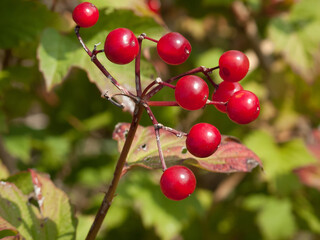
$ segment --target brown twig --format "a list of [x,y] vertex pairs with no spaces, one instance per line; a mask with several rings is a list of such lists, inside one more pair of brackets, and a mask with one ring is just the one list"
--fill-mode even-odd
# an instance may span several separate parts
[[136,105],[131,125],[122,150],[119,158],[114,172],[114,176],[108,190],[105,195],[100,207],[97,213],[94,221],[87,235],[86,240],[93,240],[95,239],[105,217],[112,203],[119,182],[122,174],[122,171],[125,165],[126,159],[134,138],[143,111],[143,107],[139,104],[140,105]]

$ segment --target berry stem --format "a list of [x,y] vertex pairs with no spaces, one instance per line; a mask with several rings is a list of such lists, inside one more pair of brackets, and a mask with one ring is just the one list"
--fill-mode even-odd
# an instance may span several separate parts
[[163,154],[162,147],[161,149],[160,134],[160,127],[158,125],[160,124],[156,124],[154,125],[155,129],[155,132],[157,145],[159,156],[163,171],[165,171],[167,168]]
[[226,102],[216,101],[210,100],[208,99],[206,103],[208,105],[225,105],[228,103]]
[[175,101],[147,101],[147,104],[150,106],[179,106],[179,104]]
[[140,71],[140,65],[141,55],[142,41],[144,37],[144,34],[142,34],[137,38],[138,40],[139,46],[139,50],[137,55],[135,59],[135,80],[137,96],[141,96],[142,94],[141,78]]
[[158,124],[159,126],[160,127],[166,131],[167,131],[175,135],[175,136],[179,138],[183,136],[187,136],[187,133],[173,129],[173,128],[162,125],[163,124]]
[[154,126],[156,138],[158,152],[159,156],[163,171],[165,171],[167,168],[163,154],[163,153],[160,140],[160,133],[159,129],[163,128],[163,125],[158,123],[148,104],[145,104],[143,105],[147,112]]
[[122,109],[125,107],[120,103],[119,103],[111,98],[114,96],[109,96],[107,91],[101,96],[111,102],[112,104]]
[[156,40],[152,38],[148,37],[147,37],[145,34],[144,39],[157,43],[158,43],[158,40]]
[[161,81],[156,82],[160,85],[161,85],[174,89],[177,87],[169,83]]
[[[204,74],[212,84],[216,87],[217,85],[218,84],[214,83],[210,76],[207,74],[219,68],[219,66],[212,68],[208,68],[201,66],[196,68],[195,68],[186,72],[173,77],[165,81],[162,82],[169,83],[170,83],[178,79],[187,75],[191,75],[193,74],[200,73],[200,72]],[[145,99],[149,99],[153,96],[160,90],[164,87],[164,84],[161,83],[160,85],[154,88],[147,93]]]
[[158,84],[159,79],[157,77],[157,79],[153,81],[144,89],[142,94],[141,97],[141,98],[145,98],[144,97],[147,93],[154,85]]
[[122,174],[122,171],[125,165],[127,156],[131,146],[137,129],[143,112],[143,108],[141,104],[137,104],[135,108],[133,118],[123,147],[115,168],[114,175],[111,183],[108,190],[105,195],[98,212],[97,213],[94,221],[87,235],[86,240],[93,240],[95,239],[105,217],[112,203],[119,182]]
[[81,27],[77,26],[75,28],[75,32],[78,39],[80,43],[84,49],[91,58],[91,60],[100,70],[112,83],[113,84],[124,94],[134,96],[134,95],[120,84],[105,68],[97,58],[95,55],[101,51],[95,51],[96,47],[95,45],[94,50],[93,52],[90,51],[83,41],[81,36],[79,32],[80,28]]

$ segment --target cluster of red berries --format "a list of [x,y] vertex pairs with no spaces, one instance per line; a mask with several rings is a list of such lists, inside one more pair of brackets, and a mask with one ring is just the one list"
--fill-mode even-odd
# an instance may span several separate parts
[[[258,117],[260,110],[259,100],[254,93],[244,90],[238,82],[245,77],[249,69],[249,61],[246,55],[239,51],[234,50],[230,50],[221,55],[218,67],[212,69],[219,69],[219,75],[223,80],[219,85],[215,84],[215,90],[212,96],[212,100],[209,100],[209,88],[206,82],[201,78],[192,74],[186,74],[178,80],[176,86],[162,82],[157,82],[175,89],[175,98],[178,105],[187,110],[197,110],[202,108],[209,104],[213,104],[220,111],[226,113],[231,120],[239,124],[246,124],[251,122]],[[117,28],[109,33],[106,38],[103,51],[108,59],[112,62],[118,64],[127,64],[134,60],[139,53],[140,49],[139,41],[131,30],[124,28]],[[194,191],[196,184],[196,179],[191,170],[183,166],[178,165],[166,168],[164,163],[164,172],[161,178],[160,183],[161,189],[165,196],[173,200],[181,200],[187,197]],[[198,123],[191,128],[186,138],[186,146],[189,152],[193,155],[200,158],[208,157],[216,151],[221,141],[221,135],[218,129],[213,125],[206,123]],[[190,55],[192,49],[188,40],[180,34],[175,32],[170,32],[161,37],[159,41],[143,36],[147,39],[156,42],[158,55],[168,64],[175,65],[184,63]],[[79,27],[92,27],[98,20],[99,14],[97,9],[92,3],[84,2],[76,7],[73,12],[73,18]]]

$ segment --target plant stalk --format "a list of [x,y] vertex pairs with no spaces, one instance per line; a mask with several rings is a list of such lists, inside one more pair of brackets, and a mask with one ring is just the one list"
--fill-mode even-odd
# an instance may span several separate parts
[[143,110],[142,104],[137,104],[134,113],[131,125],[128,133],[123,147],[115,168],[114,175],[110,186],[108,190],[105,195],[100,207],[97,213],[93,223],[87,235],[86,240],[94,240],[96,237],[100,229],[104,219],[110,207],[115,196],[115,193],[122,174],[122,171],[125,165],[127,156],[131,146],[137,129],[140,121]]

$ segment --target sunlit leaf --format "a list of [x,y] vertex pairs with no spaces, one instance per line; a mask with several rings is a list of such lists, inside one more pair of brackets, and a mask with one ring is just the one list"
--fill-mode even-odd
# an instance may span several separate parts
[[0,160],[0,180],[7,178],[9,176],[9,172],[5,165],[2,163],[1,158]]
[[45,227],[41,227],[41,217],[39,212],[35,206],[28,203],[28,197],[21,192],[14,184],[5,182],[1,182],[0,187],[0,214],[4,219],[18,230],[22,237],[26,239],[46,239],[45,232]]
[[145,228],[154,228],[156,233],[161,239],[168,240],[173,239],[178,236],[181,231],[189,222],[193,216],[203,216],[205,209],[201,204],[194,194],[183,200],[178,202],[167,199],[162,193],[158,184],[154,182],[147,173],[142,171],[137,174],[132,174],[126,182],[126,184],[122,185],[119,190],[119,198],[131,205],[140,213]]
[[7,182],[13,183],[24,195],[30,195],[33,191],[34,190],[30,173],[27,171],[21,171],[21,172],[11,175],[10,177],[6,179],[6,183]]
[[[18,236],[17,237],[18,232],[16,228],[9,223],[1,217],[0,218],[0,239],[5,239],[9,240],[10,239],[16,239],[18,240],[22,238]],[[8,238],[5,238],[6,237]],[[13,238],[10,238],[11,237]]]
[[[168,131],[160,130],[160,141],[165,159],[168,166],[184,162],[184,163],[215,172],[246,172],[250,171],[257,166],[262,166],[262,164],[257,156],[245,146],[225,136],[218,149],[213,155],[207,158],[196,158],[188,152],[185,146],[185,137],[178,137]],[[139,126],[130,151],[128,155],[127,162],[127,167],[140,166],[151,169],[161,168],[154,130],[154,126],[144,127]],[[113,138],[118,141],[119,151],[121,151],[125,138],[131,124],[122,123],[117,125],[114,131]]]
[[272,239],[276,240],[287,239],[291,239],[291,238],[295,232],[297,226],[295,222],[294,217],[292,210],[292,205],[289,199],[280,199],[263,195],[252,195],[246,199],[244,204],[247,209],[251,210],[258,211],[256,219],[258,225],[262,233],[266,239]]
[[320,1],[313,0],[311,4],[309,1],[300,1],[294,5],[293,9],[290,15],[272,19],[271,23],[268,30],[269,36],[273,42],[276,50],[277,51],[284,55],[286,60],[296,72],[302,75],[306,79],[310,81],[314,79],[315,59],[316,52],[319,52],[320,34],[320,20],[317,9],[320,7]]
[[14,136],[8,136],[4,139],[4,143],[6,147],[11,155],[20,159],[24,162],[28,162],[30,159],[30,153],[32,145],[31,142],[31,137],[27,135],[16,135],[18,136],[12,135]]
[[37,207],[29,202],[29,197],[26,195],[12,183],[8,182],[1,182],[0,187],[0,215],[9,223],[16,228],[25,239],[65,239],[63,240],[75,239],[75,219],[73,211],[68,198],[64,192],[54,186],[50,179],[39,174],[32,170],[30,170],[29,174],[34,193],[37,203]]
[[296,168],[312,163],[316,161],[315,159],[307,150],[304,143],[300,139],[296,139],[285,143],[280,145],[277,144],[270,134],[266,132],[262,131],[255,131],[247,137],[244,141],[245,144],[255,151],[256,154],[260,157],[264,164],[265,176],[269,179],[274,179],[282,175],[290,173]]

